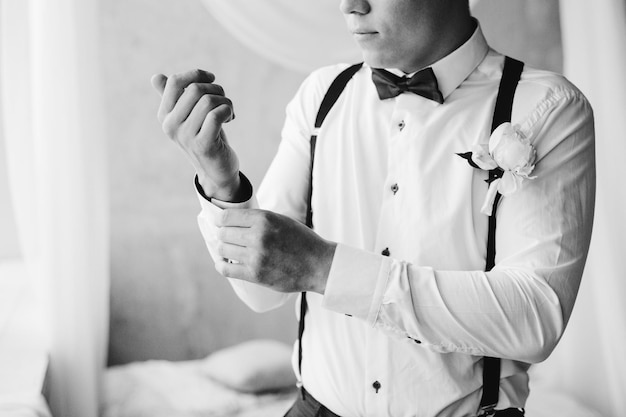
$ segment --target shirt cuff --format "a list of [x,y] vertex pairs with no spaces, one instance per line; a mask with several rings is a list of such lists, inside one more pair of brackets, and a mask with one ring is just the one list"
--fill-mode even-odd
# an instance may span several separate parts
[[387,284],[392,262],[390,258],[340,244],[338,243],[329,274],[322,304],[323,308],[362,319],[373,326],[377,319]]
[[[253,188],[250,182],[246,176],[240,171],[239,173],[240,182],[240,186],[244,189],[240,192],[244,197],[241,201],[237,202],[226,202],[210,197],[206,196],[202,187],[199,182],[197,174],[194,179],[195,188],[202,205],[204,200],[210,202],[217,202],[219,207],[223,208],[227,208],[238,207],[237,204],[245,203],[249,201],[252,197],[253,193]],[[234,205],[236,206],[229,206]]]
[[240,202],[227,202],[206,196],[199,182],[197,174],[195,177],[194,182],[197,196],[203,211],[208,211],[211,213],[222,210],[217,209],[240,208],[249,208],[254,205],[252,201],[253,192],[253,188],[249,180],[243,173],[239,172],[241,185],[244,189],[242,193],[245,197],[246,196],[244,200]]

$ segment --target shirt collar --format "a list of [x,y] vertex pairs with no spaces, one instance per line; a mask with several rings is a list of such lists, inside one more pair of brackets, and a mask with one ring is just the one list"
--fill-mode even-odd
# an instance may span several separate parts
[[[470,75],[483,60],[489,51],[489,47],[483,34],[479,22],[471,37],[463,44],[455,50],[430,66],[433,70],[437,79],[439,89],[445,99]],[[410,76],[414,74],[405,74],[401,71],[397,69],[389,69],[387,70],[399,76],[405,75]]]

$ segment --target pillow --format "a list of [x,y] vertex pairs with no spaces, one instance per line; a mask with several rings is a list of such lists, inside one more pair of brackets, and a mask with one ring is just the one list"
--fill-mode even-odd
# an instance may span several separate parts
[[228,387],[242,392],[255,393],[279,390],[295,386],[296,378],[291,365],[291,354],[292,350],[289,345],[274,340],[262,339],[256,339],[217,351],[208,356],[201,365],[201,372],[212,379]]

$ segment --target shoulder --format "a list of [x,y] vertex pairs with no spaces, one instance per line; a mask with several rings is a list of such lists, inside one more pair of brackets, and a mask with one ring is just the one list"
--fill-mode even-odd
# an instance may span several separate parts
[[333,81],[337,78],[337,76],[353,64],[341,63],[320,68],[309,74],[303,81],[294,97],[287,107],[287,116],[293,118],[300,118],[303,122],[312,123],[325,95]]
[[305,95],[310,99],[314,99],[314,101],[320,102],[333,81],[345,70],[354,64],[342,63],[340,64],[330,65],[318,69],[309,74],[300,86],[299,93]]
[[[515,92],[511,122],[519,127],[520,131],[534,144],[538,146],[538,153],[541,149],[546,152],[562,143],[590,143],[594,142],[593,123],[593,110],[585,95],[570,81],[562,75],[554,72],[536,69],[526,64]],[[494,50],[490,50],[486,57],[470,77],[474,85],[481,86],[491,91],[494,97],[501,79],[504,63],[504,56]]]
[[543,155],[555,149],[586,148],[591,154],[595,140],[593,111],[589,102],[582,92],[571,82],[562,75],[555,73],[531,68],[527,68],[522,75],[515,98],[514,104],[513,121],[537,148],[539,156]]
[[[589,102],[583,93],[570,81],[562,75],[551,71],[540,70],[525,64],[523,72],[515,93],[512,118],[512,122],[520,126],[522,130],[531,134],[540,130],[547,124],[551,126],[558,126],[565,122],[593,124],[593,111]],[[478,76],[484,80],[488,80],[497,85],[501,77],[504,63],[504,56],[492,50],[478,68]]]
[[561,155],[562,159],[573,149],[586,153],[586,160],[590,162],[593,158],[593,148],[595,140],[593,111],[591,105],[580,89],[564,76],[554,72],[536,69],[526,65],[515,93],[512,121],[531,142],[536,147],[539,160],[552,151],[557,155]]
[[[579,89],[563,75],[550,71],[540,70],[525,64],[515,95],[515,106],[519,108],[517,113],[530,112],[534,110],[546,112],[549,108],[561,105],[568,102],[579,105],[585,111],[592,111],[587,99]],[[470,78],[475,81],[490,84],[496,89],[502,75],[505,56],[491,49],[485,58]]]
[[524,124],[529,128],[543,119],[547,118],[556,112],[580,119],[593,119],[593,113],[590,103],[581,91],[571,82],[561,74],[527,67],[523,73],[516,94],[515,103],[520,107],[517,113],[521,116],[520,122]]

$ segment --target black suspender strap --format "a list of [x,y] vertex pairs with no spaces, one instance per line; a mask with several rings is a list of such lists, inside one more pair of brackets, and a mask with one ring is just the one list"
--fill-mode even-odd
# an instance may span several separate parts
[[491,133],[502,123],[511,121],[511,117],[513,104],[514,95],[524,67],[524,63],[513,58],[506,56],[505,60],[495,107],[491,130]]
[[[495,107],[491,130],[492,133],[500,124],[511,121],[511,115],[515,91],[523,69],[524,63],[506,56]],[[497,193],[494,201],[493,212],[489,219],[489,230],[487,248],[487,254],[486,271],[490,271],[495,264],[495,236],[496,218],[495,214],[501,195]],[[502,176],[502,169],[497,168],[489,171],[489,184],[494,180]]]
[[306,224],[309,228],[313,228],[312,219],[312,206],[311,201],[312,197],[313,167],[317,137],[317,133],[323,122],[350,80],[357,71],[362,67],[363,63],[359,63],[351,66],[342,71],[334,80],[327,91],[321,103],[315,120],[314,129],[310,139],[310,184],[307,199],[307,205]]
[[316,130],[320,128],[327,115],[343,91],[345,87],[355,73],[361,69],[363,62],[351,66],[342,71],[335,79],[330,86],[322,101],[316,118],[315,125]]
[[[359,63],[351,66],[342,71],[334,80],[331,84],[324,97],[319,108],[316,118],[313,132],[310,139],[310,182],[307,200],[306,224],[309,228],[313,228],[312,215],[312,202],[313,172],[314,160],[317,136],[317,132],[328,114],[352,77],[362,67],[363,63]],[[301,366],[302,362],[302,338],[304,330],[305,316],[307,309],[306,292],[301,292],[300,313],[298,341],[298,364],[300,375],[302,370]]]
[[[495,107],[491,130],[492,133],[500,124],[511,121],[512,108],[515,91],[523,70],[524,63],[506,56]],[[479,411],[479,416],[492,416],[499,399],[499,389],[501,361],[499,358],[483,357],[483,391]],[[492,214],[489,218],[486,266],[485,270],[489,271],[494,267],[496,250],[495,242],[496,222],[496,210],[501,196],[498,192],[494,201]],[[488,184],[502,175],[502,169],[497,168],[489,171]]]

